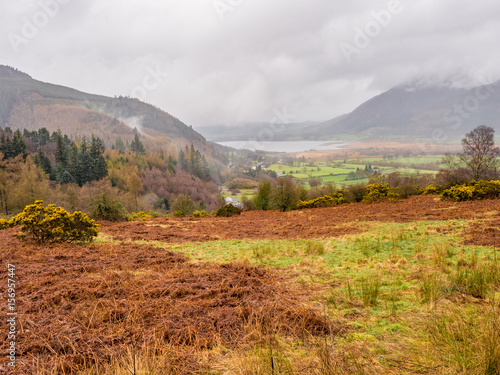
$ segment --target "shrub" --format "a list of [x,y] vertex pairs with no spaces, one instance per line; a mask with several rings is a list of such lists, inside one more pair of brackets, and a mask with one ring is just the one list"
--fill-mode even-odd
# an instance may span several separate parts
[[342,192],[337,192],[330,195],[321,197],[308,201],[299,201],[297,205],[297,209],[310,208],[325,207],[329,207],[341,204],[345,202],[345,200]]
[[102,220],[111,221],[122,221],[127,219],[127,212],[123,205],[117,200],[112,198],[108,193],[104,192],[103,194],[99,194],[94,196],[89,199],[88,206],[91,217]]
[[246,197],[248,196],[243,196],[241,200],[241,202],[243,205],[243,209],[247,211],[255,210],[256,208],[255,204],[253,199]]
[[[131,221],[135,219],[140,219],[145,220],[149,218],[154,217],[149,213],[153,212],[151,211],[148,213],[143,212],[145,211],[141,211],[136,213],[134,212],[130,213],[127,218],[128,218],[129,221]],[[157,217],[156,215],[155,217]]]
[[346,201],[351,203],[360,202],[362,201],[367,192],[366,186],[362,184],[353,184],[355,185],[350,185],[344,192],[344,197]]
[[394,200],[399,198],[399,195],[390,188],[388,184],[383,185],[377,183],[371,184],[366,186],[367,192],[363,198],[363,202],[367,203],[371,203],[377,201],[389,199],[390,200]]
[[149,211],[148,211],[147,215],[150,217],[155,218],[160,217],[160,214],[156,211],[151,210]]
[[491,198],[500,197],[500,181],[482,181],[472,181],[464,184],[453,186],[447,189],[442,192],[441,197],[457,201],[477,200]]
[[217,210],[215,216],[220,217],[229,217],[237,215],[240,215],[242,211],[241,209],[231,204],[227,204]]
[[474,188],[471,186],[461,185],[457,185],[443,191],[441,195],[442,198],[447,198],[456,201],[463,201],[472,200],[473,198],[474,192]]
[[10,224],[8,220],[1,218],[0,219],[0,230],[9,228],[10,226]]
[[85,214],[79,211],[70,214],[64,208],[53,205],[49,205],[45,208],[42,200],[37,200],[34,204],[26,206],[22,212],[12,218],[12,223],[13,226],[21,225],[21,231],[26,232],[32,239],[38,243],[48,243],[82,241],[90,241],[98,235],[98,225]]
[[177,210],[173,212],[173,216],[176,217],[183,217],[185,216],[183,212],[181,210]]
[[422,194],[427,195],[434,195],[442,193],[443,189],[443,186],[441,185],[434,185],[432,184],[422,189]]
[[190,215],[195,211],[196,207],[195,203],[194,203],[192,198],[190,196],[182,194],[179,194],[172,205],[172,210],[174,211],[174,215],[175,217],[175,212],[178,211],[182,212],[182,216],[186,216]]
[[205,211],[200,211],[196,210],[198,211],[193,212],[193,217],[198,218],[203,217],[207,217],[208,215],[209,214]]

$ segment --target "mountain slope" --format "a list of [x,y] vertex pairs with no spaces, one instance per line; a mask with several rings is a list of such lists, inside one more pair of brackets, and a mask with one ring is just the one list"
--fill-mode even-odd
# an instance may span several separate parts
[[413,88],[409,86],[402,86],[396,87],[369,100],[358,107],[352,112],[341,117],[333,119],[308,129],[305,134],[313,135],[317,138],[330,137],[341,134],[349,134],[368,135],[373,137],[404,136],[432,138],[439,134],[446,134],[447,138],[459,136],[479,125],[485,124],[500,130],[500,81],[495,83],[470,89],[461,89],[446,87],[422,88]]
[[113,98],[85,93],[66,87],[37,81],[28,75],[10,67],[0,65],[0,126],[15,129],[25,128],[31,131],[45,126],[50,132],[60,129],[65,133],[75,136],[88,135],[92,133],[101,138],[108,144],[113,143],[118,136],[125,140],[131,139],[136,131],[142,134],[146,140],[154,143],[161,138],[163,143],[167,137],[171,146],[177,146],[192,143],[199,148],[204,148],[207,144],[205,138],[175,117],[151,105],[132,98],[124,97]]

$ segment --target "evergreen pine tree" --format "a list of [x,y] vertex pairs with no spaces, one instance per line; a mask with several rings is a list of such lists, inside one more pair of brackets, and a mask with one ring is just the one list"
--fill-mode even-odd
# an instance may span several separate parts
[[175,174],[176,172],[176,171],[175,167],[176,163],[175,159],[171,156],[168,157],[168,162],[167,169],[168,171]]
[[125,150],[125,144],[121,138],[119,137],[118,137],[115,142],[115,148],[122,152]]
[[188,162],[186,158],[186,156],[183,150],[181,149],[179,153],[178,161],[180,166],[182,170],[187,171],[188,171]]
[[137,153],[137,154],[141,154],[145,153],[145,149],[144,146],[140,140],[138,134],[135,134],[134,138],[130,144],[130,150]]
[[61,184],[72,183],[76,182],[75,181],[74,177],[71,174],[71,173],[66,170],[63,171],[60,181]]
[[34,158],[34,162],[39,166],[40,166],[43,171],[50,176],[52,173],[52,166],[50,160],[46,154],[40,149]]
[[[81,183],[80,168],[79,163],[79,153],[78,146],[74,143],[71,147],[70,155],[69,157],[68,164],[65,169],[67,171],[70,173],[74,180],[73,182],[75,182],[79,184]],[[62,177],[61,175],[61,179],[62,181]],[[61,183],[65,183],[63,182],[61,181]]]
[[55,153],[55,157],[56,163],[60,164],[64,169],[67,165],[68,160],[67,151],[65,146],[63,137],[59,129],[58,131],[55,135],[56,148]]
[[12,148],[12,146],[10,138],[3,133],[2,134],[0,138],[0,150],[3,154],[3,159],[1,160],[5,160],[11,158],[13,153]]
[[21,130],[16,130],[12,142],[12,147],[14,155],[14,157],[18,155],[22,155],[25,160],[27,156],[27,149],[26,144],[20,131]]
[[97,180],[101,179],[107,176],[108,175],[107,164],[105,159],[103,155],[99,155],[94,167],[94,179]]
[[44,127],[38,130],[38,134],[39,146],[43,146],[50,142],[50,134],[48,130]]
[[94,164],[90,155],[88,151],[82,152],[80,151],[78,160],[79,172],[79,176],[80,178],[78,182],[80,186],[84,185],[84,184],[93,180],[93,172]]

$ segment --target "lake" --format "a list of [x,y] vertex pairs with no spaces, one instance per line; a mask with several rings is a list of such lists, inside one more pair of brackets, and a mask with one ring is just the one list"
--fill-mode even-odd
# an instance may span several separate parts
[[258,150],[270,152],[284,152],[288,153],[299,152],[314,150],[334,150],[339,149],[348,143],[333,141],[231,141],[229,142],[215,142],[221,145],[238,149],[246,149],[254,151]]

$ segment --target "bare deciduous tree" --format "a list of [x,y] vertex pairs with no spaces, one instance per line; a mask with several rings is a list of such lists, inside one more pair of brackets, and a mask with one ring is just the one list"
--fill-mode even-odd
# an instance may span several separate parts
[[462,141],[463,152],[459,154],[459,158],[463,163],[469,172],[472,179],[476,180],[496,178],[498,165],[498,157],[500,154],[500,149],[494,145],[494,129],[485,125],[481,125],[468,133]]

